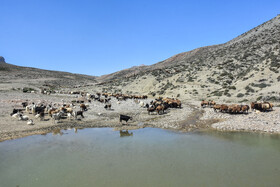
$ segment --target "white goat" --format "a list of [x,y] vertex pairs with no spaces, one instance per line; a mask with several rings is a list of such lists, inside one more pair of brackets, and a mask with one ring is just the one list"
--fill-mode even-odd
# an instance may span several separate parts
[[36,119],[40,118],[40,114],[36,114],[35,117]]
[[140,101],[139,105],[141,106],[139,107],[144,107],[145,105],[146,104],[142,101]]
[[20,115],[19,118],[19,120],[26,121],[30,118],[29,117],[25,115]]
[[27,121],[27,125],[34,125],[34,123],[32,119],[31,119]]
[[72,113],[67,113],[67,118],[70,120],[72,117],[73,116]]
[[16,113],[11,116],[14,118],[18,118],[23,114],[17,113]]

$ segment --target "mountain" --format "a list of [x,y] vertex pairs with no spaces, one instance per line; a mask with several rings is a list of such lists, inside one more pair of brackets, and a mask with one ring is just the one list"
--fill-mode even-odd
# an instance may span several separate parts
[[146,94],[152,96],[158,96],[177,97],[181,99],[192,100],[210,99],[219,100],[226,102],[241,102],[257,100],[276,100],[280,102],[280,15],[223,44],[203,47],[175,55],[165,60],[149,66],[141,65],[110,74],[97,77],[57,71],[50,71],[33,68],[16,66],[6,63],[4,58],[0,56],[0,90],[5,89],[18,88],[26,86],[37,88],[44,87],[55,89],[73,88],[91,91],[103,91],[115,93],[119,92],[131,94]]
[[180,97],[186,99],[220,99],[226,101],[242,101],[260,99],[266,99],[268,100],[279,99],[280,85],[280,75],[279,71],[280,65],[280,14],[274,18],[233,39],[227,43],[216,45],[203,47],[175,55],[165,60],[149,66],[143,66],[135,67],[99,77],[100,85],[109,92],[137,93],[161,96]]
[[34,89],[44,88],[51,89],[55,89],[77,87],[89,85],[92,85],[96,83],[96,77],[87,75],[68,73],[69,72],[54,71],[44,70],[35,68],[18,66],[7,63],[5,63],[4,57],[0,58],[0,90],[5,90],[13,88],[17,88],[30,87]]

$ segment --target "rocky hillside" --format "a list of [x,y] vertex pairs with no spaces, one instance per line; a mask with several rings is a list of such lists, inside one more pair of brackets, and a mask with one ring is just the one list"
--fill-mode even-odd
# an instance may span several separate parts
[[78,87],[83,86],[92,85],[96,83],[96,77],[86,75],[67,73],[68,72],[52,71],[39,69],[35,68],[25,67],[18,66],[6,63],[4,58],[0,56],[0,90],[19,89],[25,87],[30,87],[36,90],[40,88],[53,89],[57,89],[67,87]]
[[274,18],[237,37],[226,43],[218,45],[199,48],[188,52],[178,54],[168,59],[150,66],[143,66],[135,67],[104,76],[98,78],[100,82],[100,89],[110,92],[137,93],[154,95],[155,96],[163,96],[178,97],[184,99],[217,99],[225,101],[243,101],[259,99],[276,100],[280,100],[280,75],[279,71],[280,65],[280,14]]

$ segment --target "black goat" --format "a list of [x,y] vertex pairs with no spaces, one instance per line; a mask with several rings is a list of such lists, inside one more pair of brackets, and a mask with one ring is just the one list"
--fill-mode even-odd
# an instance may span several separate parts
[[124,121],[122,120],[126,121],[126,124],[128,120],[132,120],[133,118],[129,116],[124,115],[120,115],[120,122]]

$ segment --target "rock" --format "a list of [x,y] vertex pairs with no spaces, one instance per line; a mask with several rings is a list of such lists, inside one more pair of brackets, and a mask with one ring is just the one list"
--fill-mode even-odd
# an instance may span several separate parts
[[0,56],[0,63],[6,63],[4,57]]

